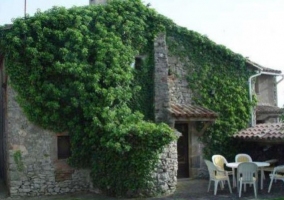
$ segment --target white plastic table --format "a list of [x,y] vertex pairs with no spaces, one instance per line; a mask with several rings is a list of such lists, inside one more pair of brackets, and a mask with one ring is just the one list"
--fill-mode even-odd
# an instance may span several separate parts
[[[261,170],[261,189],[263,189],[263,181],[264,177],[263,176],[264,172],[263,171],[263,167],[271,166],[270,165],[270,163],[264,162],[252,162],[255,163]],[[235,169],[237,169],[238,165],[242,162],[230,162],[232,163],[227,163],[226,166],[234,169],[232,170],[234,174]],[[232,175],[235,176],[235,174]]]

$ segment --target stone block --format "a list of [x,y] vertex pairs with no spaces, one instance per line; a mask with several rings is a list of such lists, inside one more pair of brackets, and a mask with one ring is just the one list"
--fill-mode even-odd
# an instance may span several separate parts
[[10,171],[10,180],[13,181],[20,181],[21,179],[21,174],[15,171],[16,172]]

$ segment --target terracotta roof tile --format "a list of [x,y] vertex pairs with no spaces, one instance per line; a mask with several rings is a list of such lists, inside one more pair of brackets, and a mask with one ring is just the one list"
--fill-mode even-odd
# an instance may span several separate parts
[[284,113],[284,109],[282,108],[276,107],[278,106],[262,105],[258,105],[257,104],[256,109],[257,114],[261,114],[272,113],[280,114]]
[[170,104],[170,108],[169,110],[172,115],[172,116],[176,117],[187,118],[204,118],[215,119],[218,117],[217,113],[214,112],[210,110],[199,106],[191,105],[172,104]]
[[264,124],[257,124],[256,126],[252,127],[242,130],[232,136],[236,138],[249,139],[263,139],[268,140],[279,139],[283,139],[284,141],[284,124],[282,123],[266,123]]

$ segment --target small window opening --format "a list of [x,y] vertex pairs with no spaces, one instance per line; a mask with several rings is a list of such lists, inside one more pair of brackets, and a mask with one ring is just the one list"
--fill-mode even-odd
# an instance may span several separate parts
[[66,159],[70,157],[71,155],[71,148],[70,137],[68,136],[58,136],[57,139],[58,155],[58,159]]
[[142,57],[135,57],[135,62],[134,67],[136,70],[140,70],[142,68],[143,62]]

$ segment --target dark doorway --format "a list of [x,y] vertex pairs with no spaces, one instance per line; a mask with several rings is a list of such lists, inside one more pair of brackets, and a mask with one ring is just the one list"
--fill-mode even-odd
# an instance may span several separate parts
[[177,143],[178,157],[178,173],[177,177],[180,178],[188,178],[189,176],[189,159],[188,150],[189,152],[188,145],[188,124],[184,123],[180,124],[175,124],[175,129],[176,129],[183,135],[181,136],[180,136]]

